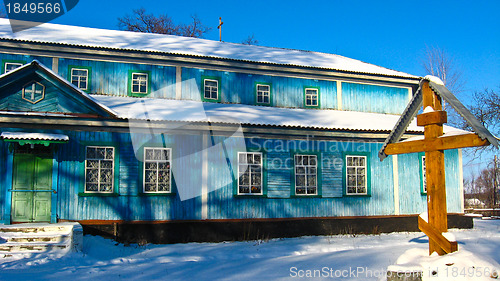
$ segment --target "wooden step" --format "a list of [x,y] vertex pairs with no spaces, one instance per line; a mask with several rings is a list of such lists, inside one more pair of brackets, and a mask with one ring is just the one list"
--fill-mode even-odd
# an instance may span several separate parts
[[69,248],[69,244],[43,244],[39,243],[35,244],[31,244],[9,243],[3,243],[5,244],[0,244],[0,253],[11,252],[15,252],[19,253],[26,252],[45,252],[58,249],[65,249]]
[[[27,243],[46,242],[50,242],[59,243],[64,241],[68,239],[69,235],[52,235],[48,236],[17,236],[3,237],[3,238],[8,242]],[[2,237],[1,232],[0,237]]]

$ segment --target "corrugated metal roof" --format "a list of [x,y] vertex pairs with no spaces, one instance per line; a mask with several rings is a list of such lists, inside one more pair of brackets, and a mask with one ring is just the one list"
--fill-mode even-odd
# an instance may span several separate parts
[[[165,121],[182,122],[207,122],[223,124],[236,124],[296,128],[305,128],[331,130],[377,132],[389,132],[399,119],[400,115],[383,114],[362,112],[318,109],[283,108],[237,104],[228,104],[180,100],[122,97],[101,95],[90,95],[96,100],[117,113],[118,117],[133,120]],[[415,120],[409,125],[409,131],[416,132],[423,132],[423,128],[416,126]],[[445,131],[454,131],[458,129],[446,126]]]
[[279,48],[258,46],[221,42],[203,39],[159,34],[143,33],[72,26],[59,25],[46,23],[17,33],[12,33],[8,19],[0,19],[0,38],[23,41],[60,44],[76,46],[141,51],[153,52],[233,60],[294,66],[321,68],[356,73],[360,73],[409,78],[419,78],[406,73],[393,70],[334,54]]

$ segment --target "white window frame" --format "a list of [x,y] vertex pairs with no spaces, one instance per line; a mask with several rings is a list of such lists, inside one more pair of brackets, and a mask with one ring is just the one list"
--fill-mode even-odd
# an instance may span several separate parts
[[[253,195],[263,195],[264,183],[263,165],[263,161],[264,161],[262,152],[238,152],[238,167],[237,190],[237,194],[240,195],[250,196]],[[260,192],[258,193],[252,193],[252,186],[257,186],[252,184],[252,174],[254,174],[254,172],[250,171],[248,171],[250,165],[259,166],[260,168],[260,180],[261,178],[260,186]],[[241,175],[246,171],[242,171],[241,166],[247,166],[247,170],[249,173],[249,183],[248,188],[249,188],[248,192],[240,192],[240,179]],[[260,155],[260,163],[257,164],[253,163],[248,163],[247,160],[248,159],[247,155],[249,155],[249,154],[254,156],[252,158],[253,160],[255,155]],[[245,163],[241,163],[240,161],[240,157],[241,155],[245,155]]]
[[[153,193],[155,194],[160,193],[168,194],[172,193],[172,152],[171,148],[155,147],[144,147],[143,166],[143,192],[148,194]],[[146,191],[146,163],[157,163],[156,172],[156,187],[155,191]],[[158,180],[159,170],[158,163],[169,163],[168,176],[169,180],[168,191],[158,191],[158,186],[159,182]],[[168,159],[164,160],[146,159],[147,153],[145,151],[149,149],[167,151]]]
[[[369,174],[368,167],[368,157],[363,155],[346,155],[345,161],[346,169],[345,173],[346,175],[345,182],[346,180],[346,195],[368,195],[368,172]],[[365,193],[357,192],[358,187],[357,182],[357,176],[359,176],[358,171],[360,169],[364,169],[365,173],[364,174],[365,179],[364,180],[364,187]],[[349,192],[349,175],[350,177],[349,171],[350,167],[355,169],[354,175],[356,178],[356,192]],[[360,158],[364,159],[364,165],[348,165],[349,161],[348,160],[349,157],[354,158]]]
[[421,190],[422,193],[427,194],[427,190],[426,173],[426,159],[425,155],[422,155],[420,160],[421,162],[422,175]]
[[[271,86],[267,84],[257,84],[256,87],[256,103],[259,104],[271,104]],[[267,87],[267,90],[259,90],[259,87]],[[259,102],[259,96],[262,96],[262,102]],[[264,100],[266,96],[268,98],[268,102],[265,102]]]
[[[319,165],[318,160],[318,156],[314,154],[297,154],[295,155],[294,156],[294,163],[295,191],[295,195],[298,196],[313,196],[318,195],[319,188],[318,175],[318,171]],[[308,188],[311,188],[308,184],[308,176],[313,173],[308,172],[310,168],[315,168],[315,174],[314,172],[315,180],[315,192],[313,193],[308,193]],[[307,164],[298,164],[297,161],[297,157],[303,157],[305,156],[309,158],[310,157],[314,157],[316,160],[316,164],[314,165],[309,164],[309,160]],[[303,176],[305,177],[304,182],[305,186],[297,186],[297,178],[298,174],[299,176]],[[305,188],[305,192],[306,193],[302,194],[297,193],[297,189],[302,187]],[[297,173],[298,168],[302,167],[305,168],[304,169],[304,173]]]
[[[88,69],[80,68],[71,68],[71,83],[82,90],[88,90],[88,81],[89,71]],[[74,74],[75,69],[77,71],[83,71],[87,74],[85,76],[79,75]],[[81,82],[84,81],[85,81],[86,87],[81,87]],[[76,77],[76,84],[73,83],[74,77]],[[83,78],[85,79],[82,79]]]
[[[131,93],[136,94],[147,94],[148,92],[149,86],[148,82],[149,78],[149,74],[148,73],[138,72],[133,72],[131,76]],[[141,91],[141,82],[144,81],[145,83],[145,92]],[[134,86],[135,86],[138,85],[138,90],[140,91],[134,91]],[[140,79],[139,77],[142,77],[145,76],[145,79]],[[134,77],[134,76],[138,76],[138,77]]]
[[[85,176],[84,193],[109,194],[114,192],[115,164],[115,147],[109,146],[86,146],[85,149]],[[95,161],[99,161],[98,169],[97,167],[98,173],[97,180],[98,190],[96,191],[88,191],[87,188],[87,173],[88,167],[87,162],[90,160]],[[111,186],[112,186],[110,191],[100,191],[101,181],[101,161],[108,161],[111,160],[112,164],[111,171],[112,174],[111,179]],[[106,152],[105,154],[105,158],[104,159],[98,158],[88,158],[87,155],[87,149],[89,148],[112,149],[113,151],[113,157],[112,159],[106,159]]]
[[[213,100],[218,100],[219,98],[219,81],[214,79],[204,79],[203,84],[204,82],[204,88],[203,93],[204,99]],[[208,86],[205,84],[208,82],[215,82],[216,84],[216,86]],[[216,98],[212,98],[211,95],[213,91],[214,87],[215,88],[216,96]],[[207,86],[209,89],[209,93],[210,93],[209,97],[207,97]]]
[[[22,66],[24,64],[20,63],[10,62],[6,62],[4,66],[4,73],[7,73],[16,69]],[[8,67],[8,65],[13,65],[17,67],[10,69],[12,70],[7,71]]]
[[[306,108],[307,107],[315,107],[319,106],[319,90],[316,88],[305,88],[305,100],[304,100]],[[316,100],[316,104],[312,104],[313,100],[314,102],[313,96],[314,96],[316,97],[315,102]],[[308,105],[307,103],[308,99],[311,100],[311,105]],[[314,93],[315,94],[309,93],[307,92],[309,91],[313,91]]]

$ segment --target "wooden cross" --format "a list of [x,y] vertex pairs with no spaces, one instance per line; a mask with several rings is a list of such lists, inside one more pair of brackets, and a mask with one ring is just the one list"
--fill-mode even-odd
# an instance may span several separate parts
[[222,42],[222,36],[221,31],[222,33],[222,27],[223,23],[220,16],[219,19],[219,24],[217,28],[219,29],[220,42]]
[[443,136],[443,124],[447,122],[447,114],[442,108],[442,99],[429,86],[429,82],[425,81],[422,86],[422,93],[424,113],[417,116],[417,126],[424,126],[424,139],[388,144],[384,151],[387,155],[391,155],[420,152],[425,152],[428,219],[419,216],[419,229],[429,237],[429,254],[436,252],[440,255],[453,252],[458,250],[457,242],[448,240],[442,233],[447,232],[447,219],[445,175],[444,150],[489,145],[488,139],[481,139],[476,133],[470,133],[448,136]]

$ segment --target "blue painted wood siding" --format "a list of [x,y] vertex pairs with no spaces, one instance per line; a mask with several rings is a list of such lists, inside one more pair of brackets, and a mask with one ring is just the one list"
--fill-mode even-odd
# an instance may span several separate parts
[[[399,155],[398,159],[399,189],[400,205],[401,214],[414,214],[427,212],[426,195],[421,193],[421,185],[420,160],[421,154],[417,153]],[[447,194],[447,209],[449,213],[461,213],[461,197],[460,193],[461,185],[459,177],[461,167],[459,165],[459,155],[458,150],[447,150],[445,153],[445,179]]]
[[342,82],[342,107],[344,110],[368,112],[396,114],[402,114],[410,100],[409,90],[405,88],[401,88],[373,85]]
[[68,59],[59,59],[59,74],[70,82],[70,70],[71,66],[78,66],[89,67],[91,70],[91,85],[89,92],[94,93],[121,96],[129,96],[129,76],[131,71],[148,72],[151,83],[150,87],[151,89],[150,94],[146,97],[156,98],[175,99],[175,67],[152,65],[109,62]]
[[[307,87],[318,87],[320,98],[320,108],[331,109],[337,109],[337,87],[335,81],[326,81],[310,79],[291,78],[285,77],[258,75],[239,73],[208,70],[193,68],[182,68],[182,75],[183,84],[182,91],[182,99],[201,101],[202,87],[202,77],[215,77],[220,78],[221,84],[221,101],[228,103],[236,103],[256,105],[256,98],[255,85],[258,83],[266,83],[271,85],[272,105],[279,107],[304,108],[304,89]],[[185,83],[191,79],[194,79],[193,83]]]
[[0,223],[4,220],[5,216],[5,206],[7,206],[6,198],[7,190],[8,190],[11,183],[7,183],[7,167],[6,167],[8,150],[8,144],[2,141],[0,144],[0,199]]
[[[202,77],[215,77],[220,79],[221,103],[236,103],[256,105],[256,98],[255,87],[257,83],[265,83],[271,85],[271,105],[279,107],[304,108],[304,88],[309,87],[319,88],[319,97],[320,109],[340,109],[337,103],[337,82],[312,79],[306,79],[265,75],[259,75],[222,71],[209,70],[194,68],[182,68],[182,99],[201,101],[202,90]],[[84,67],[90,69],[90,78],[89,93],[123,96],[130,96],[130,73],[134,71],[149,73],[150,82],[150,93],[144,97],[172,99],[176,99],[176,67],[167,66],[96,61],[59,58],[58,63],[58,74],[71,81],[70,72],[71,67]],[[401,114],[410,98],[407,88],[403,88],[342,82],[342,110],[360,111],[380,113]],[[36,58],[43,64],[50,68],[52,67],[52,59],[46,57],[0,54],[1,61],[22,61],[29,62]]]
[[46,57],[27,55],[4,54],[0,54],[1,64],[2,70],[1,68],[0,73],[3,74],[4,73],[4,69],[3,69],[5,62],[16,61],[18,61],[26,64],[32,62],[33,60],[37,60],[50,69],[52,69],[52,58]]
[[[382,143],[340,142],[329,141],[261,139],[257,138],[246,139],[248,149],[262,152],[266,163],[267,182],[264,188],[268,196],[262,197],[235,196],[234,175],[225,163],[237,163],[238,138],[213,137],[214,143],[224,143],[226,149],[208,153],[208,219],[282,218],[389,215],[395,214],[393,162],[390,157],[381,163],[377,155]],[[89,132],[49,131],[69,135],[70,141],[66,144],[59,144],[55,154],[58,171],[57,215],[59,219],[78,220],[202,220],[202,208],[201,195],[182,201],[179,195],[181,191],[174,188],[175,196],[142,195],[142,170],[139,157],[132,143],[147,143],[146,146],[170,147],[177,166],[174,178],[180,188],[187,188],[199,193],[202,183],[203,139],[201,135],[181,135],[165,134],[153,137],[141,134]],[[116,196],[110,197],[79,195],[84,189],[84,151],[86,145],[114,146],[118,160],[114,163],[119,166],[119,181],[115,182]],[[420,194],[419,154],[398,155],[400,214],[417,214],[426,210],[425,197]],[[292,197],[293,153],[305,154],[317,151],[321,161],[321,197]],[[349,152],[366,152],[371,165],[370,196],[344,196],[343,169],[343,155]],[[448,212],[461,212],[458,150],[445,151]],[[2,166],[8,149],[3,141],[0,157],[0,169],[4,180],[6,171]],[[9,183],[2,182],[0,201],[4,199]],[[11,128],[6,131],[19,131]]]

